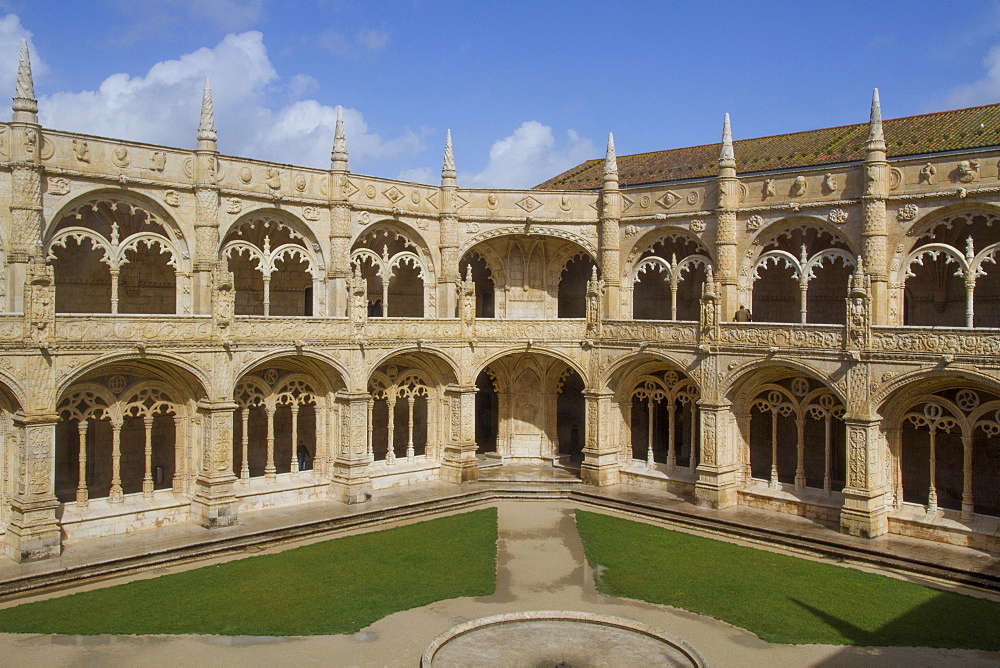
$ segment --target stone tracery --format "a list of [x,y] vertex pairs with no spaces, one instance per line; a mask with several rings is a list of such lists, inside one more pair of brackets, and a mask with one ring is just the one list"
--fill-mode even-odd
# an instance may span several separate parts
[[[240,512],[276,504],[331,500],[360,504],[387,488],[436,480],[475,481],[482,465],[530,464],[558,467],[596,485],[627,484],[668,491],[709,506],[755,505],[819,517],[859,536],[907,532],[965,544],[995,546],[1000,510],[995,479],[975,473],[995,465],[999,427],[995,325],[1000,324],[994,172],[973,172],[968,156],[886,156],[879,115],[873,113],[864,158],[801,173],[771,156],[770,171],[739,173],[727,123],[717,173],[669,183],[622,184],[612,142],[593,190],[488,193],[457,188],[453,161],[447,161],[440,186],[409,184],[350,173],[341,122],[329,171],[285,167],[219,155],[211,113],[203,113],[196,152],[153,148],[57,132],[43,134],[26,106],[2,130],[12,141],[0,182],[10,189],[11,216],[0,224],[5,302],[0,373],[18,392],[0,392],[0,525],[10,554],[19,560],[57,554],[61,540],[110,530],[112,515],[127,518],[129,530],[188,520],[215,527],[235,523]],[[740,303],[753,306],[754,324],[729,321]],[[957,190],[919,177],[937,172],[965,185]],[[927,380],[897,380],[951,373],[947,387]],[[299,440],[308,454],[300,472]]]
[[1000,273],[997,269],[997,254],[1000,250],[1000,217],[993,213],[972,211],[954,214],[945,218],[928,229],[900,264],[898,283],[903,287],[905,307],[904,323],[913,325],[942,324],[970,327],[976,326],[993,327],[1000,326],[1000,298],[996,297],[1000,282]]
[[840,300],[846,293],[847,276],[856,265],[855,257],[842,240],[824,230],[803,224],[799,227],[792,227],[776,235],[766,245],[752,266],[750,277],[753,295],[752,301],[755,320],[765,322],[844,323]]
[[55,265],[57,312],[162,313],[177,313],[175,274],[183,254],[177,241],[168,231],[169,227],[156,215],[132,202],[108,196],[101,196],[82,203],[64,213],[54,229],[48,242],[47,257]]
[[[783,483],[792,485],[796,491],[815,486],[828,493],[841,490],[845,483],[845,456],[843,431],[834,420],[843,421],[846,409],[830,390],[802,376],[788,380],[763,384],[758,387],[749,412],[748,440],[744,458],[746,478],[764,479],[773,490]],[[822,437],[815,433],[822,424]],[[769,425],[764,423],[769,417]]]
[[228,263],[228,268],[235,274],[236,313],[246,315],[312,315],[314,311],[314,300],[322,288],[320,282],[323,270],[322,261],[312,249],[308,247],[306,238],[283,219],[252,213],[234,227],[227,236],[221,249],[221,255]]

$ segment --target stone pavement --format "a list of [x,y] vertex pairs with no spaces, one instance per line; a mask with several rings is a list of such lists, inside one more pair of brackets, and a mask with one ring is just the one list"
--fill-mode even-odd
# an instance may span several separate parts
[[[345,666],[416,666],[425,647],[438,635],[464,621],[497,614],[530,610],[572,610],[624,617],[673,633],[697,648],[712,666],[847,666],[851,665],[964,666],[1000,666],[1000,653],[908,648],[856,648],[810,645],[788,646],[767,644],[748,632],[713,619],[669,607],[601,596],[596,590],[573,519],[574,502],[501,501],[493,503],[499,510],[498,581],[493,596],[453,599],[390,615],[354,635],[282,638],[190,636],[86,637],[0,634],[0,666],[97,666],[215,665],[224,666],[314,664]],[[623,657],[618,666],[629,666],[628,657]]]

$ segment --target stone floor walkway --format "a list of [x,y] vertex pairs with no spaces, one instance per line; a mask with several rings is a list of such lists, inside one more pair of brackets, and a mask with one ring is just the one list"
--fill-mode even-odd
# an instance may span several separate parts
[[[810,645],[789,646],[772,645],[743,630],[706,617],[663,606],[598,595],[573,518],[574,504],[565,502],[502,501],[494,503],[499,509],[498,579],[495,594],[486,597],[453,599],[390,615],[354,635],[283,638],[191,636],[93,637],[0,634],[0,666],[109,666],[208,665],[227,666],[317,664],[344,666],[415,666],[428,643],[449,628],[463,621],[502,613],[530,610],[571,610],[626,617],[672,633],[693,645],[715,666],[995,666],[1000,665],[1000,653],[908,648],[856,648]],[[616,665],[629,666],[627,656]]]

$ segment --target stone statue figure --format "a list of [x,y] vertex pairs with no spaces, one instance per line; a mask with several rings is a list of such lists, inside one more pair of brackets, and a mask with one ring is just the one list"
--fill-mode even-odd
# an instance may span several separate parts
[[602,316],[601,307],[601,300],[606,290],[605,281],[598,278],[597,269],[595,265],[592,269],[592,274],[590,279],[587,283],[586,304],[586,315],[587,331],[588,335],[596,335],[600,333]]
[[366,322],[368,315],[367,280],[361,274],[361,270],[360,265],[355,264],[353,275],[348,277],[349,302],[348,303],[348,315],[355,327],[359,328],[363,327]]
[[472,267],[468,264],[466,272],[465,280],[460,279],[456,282],[459,300],[459,316],[464,324],[470,324],[474,322],[476,315],[476,305],[475,284],[472,277]]

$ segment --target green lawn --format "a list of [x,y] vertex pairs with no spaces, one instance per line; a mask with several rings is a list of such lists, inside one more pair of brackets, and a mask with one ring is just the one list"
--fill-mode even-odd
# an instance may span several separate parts
[[450,598],[491,594],[495,587],[497,528],[496,508],[490,508],[402,527],[338,539],[185,572],[27,604],[0,611],[0,632],[76,634],[155,634],[300,635],[349,633],[360,629],[392,613]]
[[769,642],[794,644],[811,643],[874,646],[914,646],[1000,650],[1000,604],[877,575],[718,541],[599,514],[577,511],[576,519],[590,565],[598,571],[598,588],[602,593],[673,606],[713,617],[746,629]]

